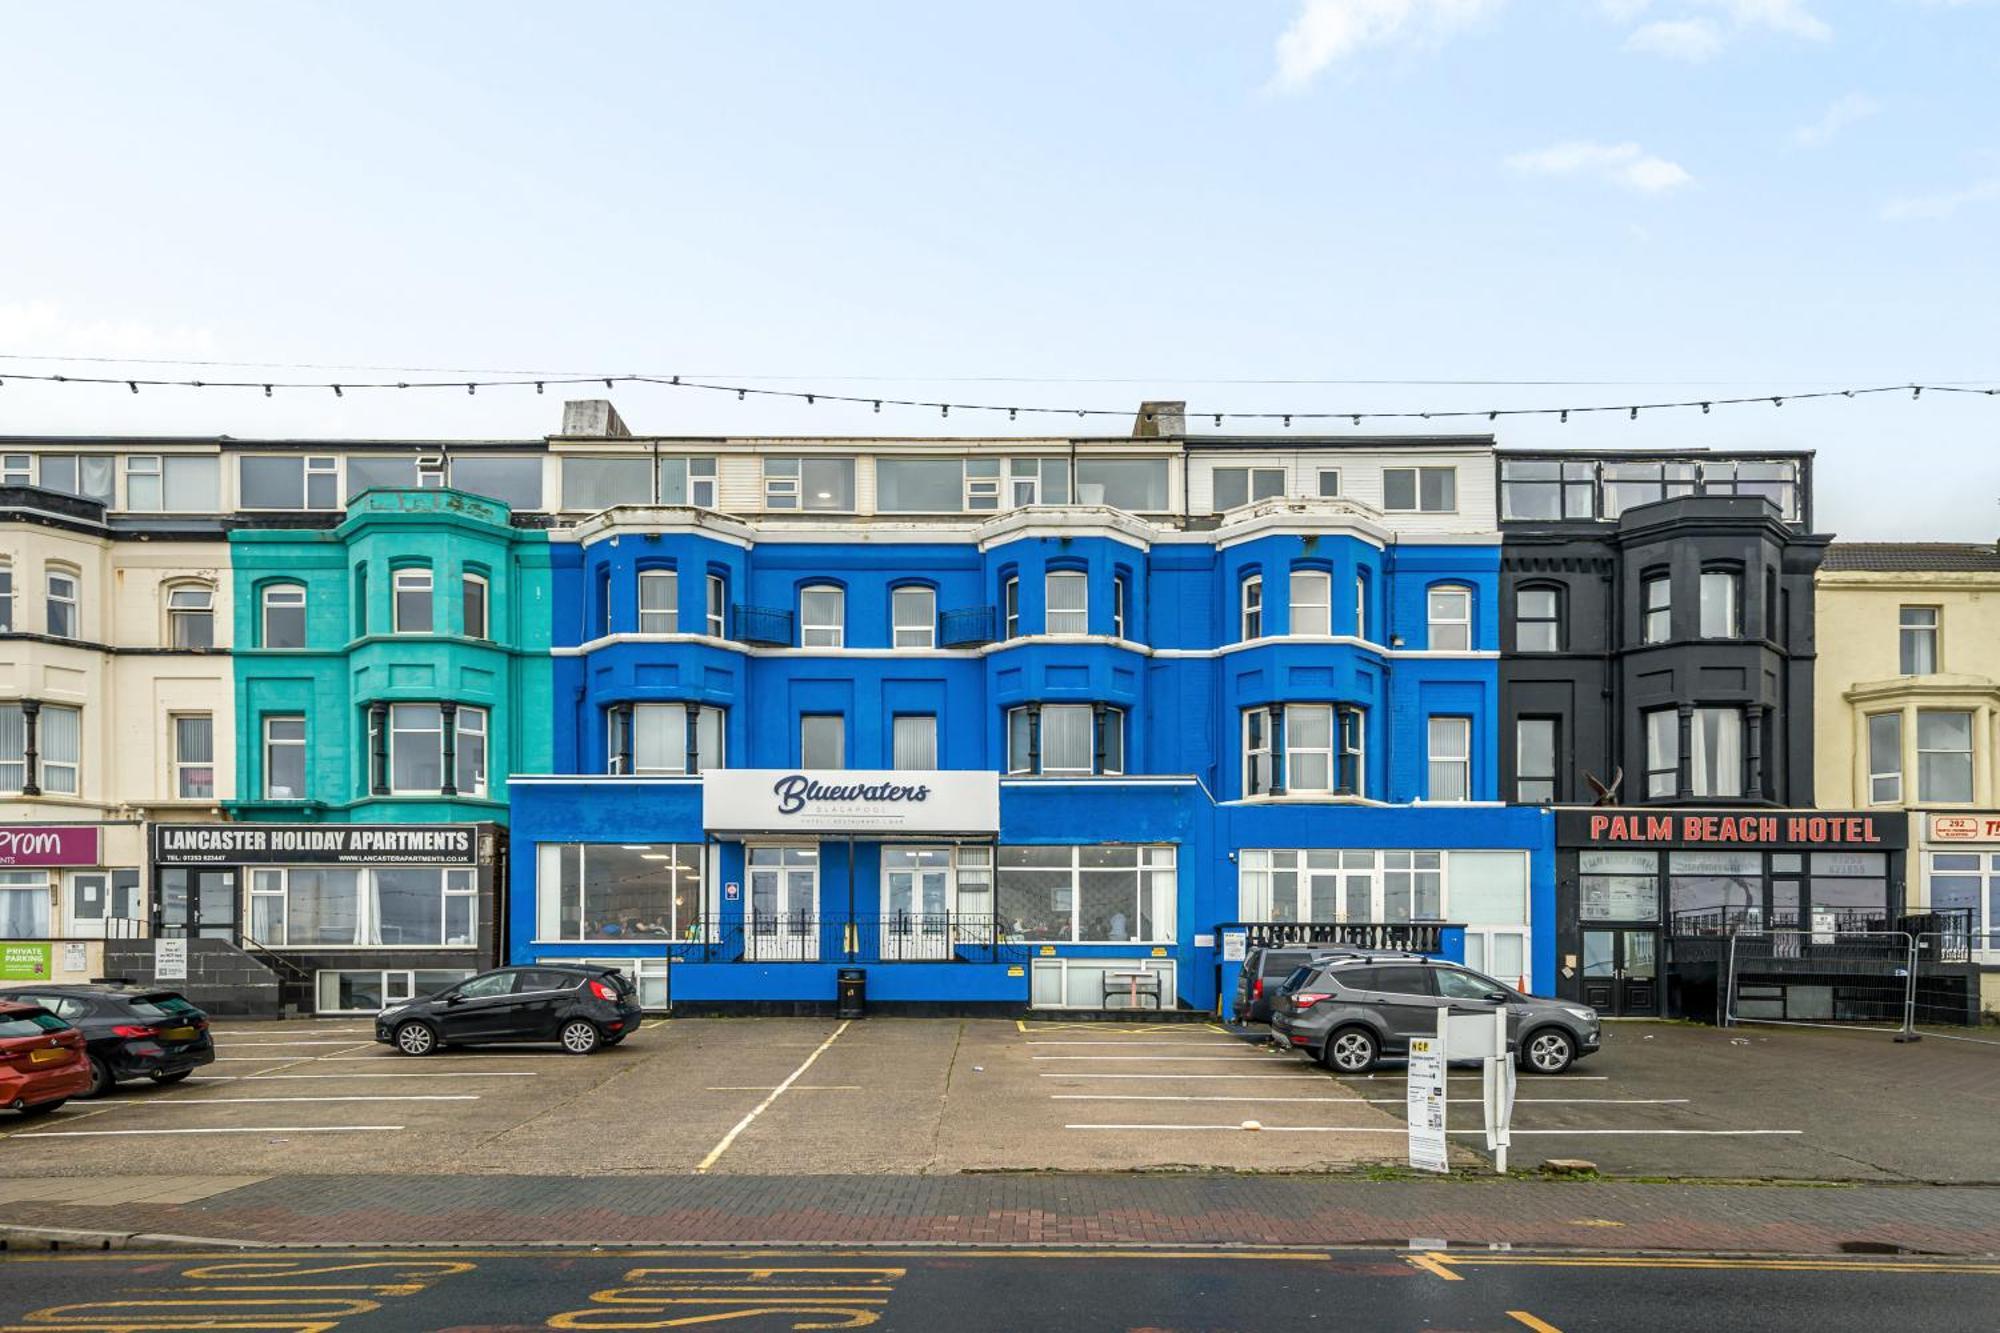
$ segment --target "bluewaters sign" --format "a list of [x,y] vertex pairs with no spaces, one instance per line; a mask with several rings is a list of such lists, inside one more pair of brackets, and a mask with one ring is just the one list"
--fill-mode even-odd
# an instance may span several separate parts
[[998,830],[998,775],[992,772],[908,770],[883,771],[778,769],[774,770],[710,770],[703,775],[703,822],[707,831],[721,833],[911,833],[996,834]]

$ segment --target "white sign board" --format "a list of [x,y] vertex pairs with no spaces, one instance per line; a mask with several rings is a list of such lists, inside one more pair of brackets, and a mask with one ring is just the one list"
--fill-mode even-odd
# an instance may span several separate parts
[[174,938],[155,939],[154,977],[156,981],[186,980],[188,973],[188,947],[186,939]]
[[1222,960],[1226,962],[1242,962],[1246,959],[1247,945],[1247,931],[1224,931],[1222,935]]
[[84,972],[88,969],[87,952],[85,944],[81,942],[65,942],[63,949],[63,967],[66,973]]
[[1442,1043],[1436,1039],[1412,1037],[1409,1042],[1406,1109],[1409,1163],[1413,1168],[1446,1173],[1449,1169],[1446,1131],[1447,1094],[1446,1067]]
[[867,770],[724,770],[711,770],[703,775],[703,819],[706,830],[721,833],[763,833],[998,834],[998,773],[986,771]]

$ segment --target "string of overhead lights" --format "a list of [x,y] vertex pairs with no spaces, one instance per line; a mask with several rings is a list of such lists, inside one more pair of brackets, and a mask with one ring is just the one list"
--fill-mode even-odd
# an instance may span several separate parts
[[[0,387],[10,382],[125,387],[135,395],[148,388],[262,390],[263,395],[317,392],[343,397],[350,391],[434,390],[531,389],[542,395],[550,387],[646,385],[735,395],[738,401],[756,398],[870,407],[877,414],[884,408],[935,410],[947,420],[955,409],[962,414],[1005,414],[1010,422],[1021,417],[1126,418],[1132,414],[1129,408],[1066,407],[942,401],[729,384],[680,376],[624,373],[530,378],[304,381],[181,379],[0,372]],[[1761,405],[1783,407],[1786,403],[1907,393],[1917,400],[1925,393],[2000,396],[2000,387],[1908,383],[1773,394],[1752,394],[1614,404],[1491,408],[1487,409],[1227,411],[1190,413],[1190,420],[1210,419],[1218,429],[1227,421],[1281,422],[1287,429],[1296,421],[1327,422],[1346,420],[1357,426],[1365,421],[1454,420],[1553,417],[1566,424],[1572,415],[1624,414],[1635,421],[1642,412],[1698,409],[1706,415],[1716,408]]]

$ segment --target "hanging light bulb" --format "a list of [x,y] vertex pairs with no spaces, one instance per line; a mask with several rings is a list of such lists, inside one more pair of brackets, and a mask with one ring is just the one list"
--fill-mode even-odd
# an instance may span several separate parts
[[476,384],[469,381],[466,385],[467,391],[469,396],[475,395],[476,390]]
[[265,384],[263,387],[264,395],[268,398],[272,397],[273,393],[273,386],[269,384]]
[[535,388],[538,395],[545,393],[545,386],[543,382],[537,381],[535,384]]
[[1563,409],[1560,414],[1560,424],[1567,424],[1569,417],[1569,409]]
[[1710,414],[1711,408],[1711,403],[1707,402],[1702,402],[1701,405],[1702,411],[1704,415]]
[[1290,428],[1292,421],[1292,417],[1288,413],[1283,418],[1283,423],[1286,428]]
[[139,388],[136,381],[128,381],[128,386],[131,392],[136,396],[139,392]]
[[1634,406],[1630,408],[1628,420],[1636,420],[1639,410],[1638,406]]
[[335,397],[343,397],[342,386],[336,383],[330,386]]

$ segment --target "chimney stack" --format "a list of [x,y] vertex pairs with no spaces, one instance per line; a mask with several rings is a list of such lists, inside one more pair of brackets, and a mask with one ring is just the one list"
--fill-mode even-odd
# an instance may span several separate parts
[[1143,402],[1135,419],[1132,433],[1134,437],[1178,436],[1186,433],[1186,401],[1159,400]]
[[567,400],[564,407],[561,436],[566,437],[630,438],[630,432],[609,399]]

